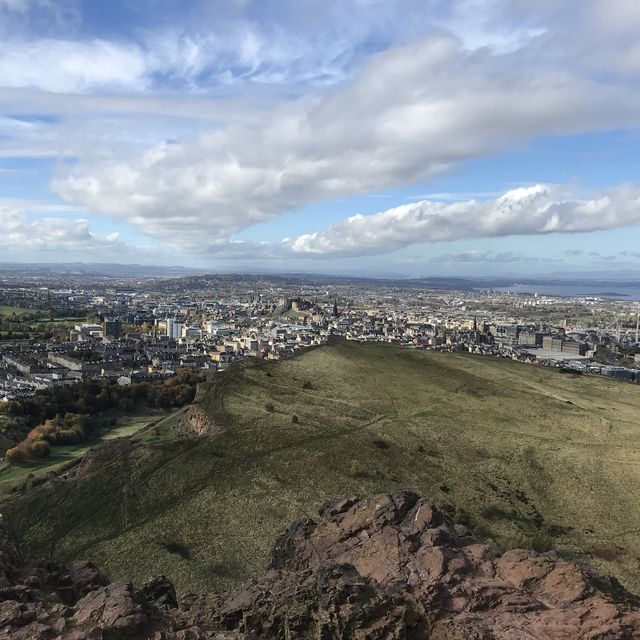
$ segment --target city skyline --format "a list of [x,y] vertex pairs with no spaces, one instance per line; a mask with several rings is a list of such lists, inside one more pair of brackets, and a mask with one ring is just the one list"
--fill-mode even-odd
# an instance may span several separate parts
[[640,181],[636,175],[640,60],[640,6],[630,0],[539,2],[473,0],[416,2],[329,1],[320,14],[312,2],[128,2],[99,3],[59,0],[0,0],[0,31],[5,47],[0,59],[0,224],[5,239],[0,262],[96,262],[174,264],[217,270],[329,273],[388,276],[640,273]]

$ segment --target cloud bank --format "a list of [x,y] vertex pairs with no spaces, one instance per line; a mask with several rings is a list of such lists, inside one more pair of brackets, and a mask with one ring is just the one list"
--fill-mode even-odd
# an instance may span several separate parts
[[102,235],[96,234],[90,230],[88,221],[84,219],[73,220],[64,218],[50,217],[40,218],[34,221],[29,221],[27,213],[22,210],[8,207],[0,206],[0,226],[3,231],[2,254],[27,251],[86,251],[120,249],[118,233]]
[[501,151],[543,134],[564,134],[640,123],[640,113],[637,108],[640,92],[628,86],[534,62],[522,51],[497,54],[488,49],[468,52],[454,36],[438,35],[375,55],[353,82],[324,94],[280,104],[264,116],[260,124],[227,126],[181,143],[158,145],[144,153],[120,160],[80,162],[70,173],[55,180],[52,187],[67,200],[133,223],[149,235],[190,248],[204,248],[252,225],[270,220],[304,205],[428,179],[467,160]]
[[[353,256],[391,252],[415,244],[521,235],[538,235],[597,231],[640,224],[640,187],[625,186],[584,197],[577,196],[569,186],[537,185],[510,191],[496,199],[483,202],[474,200],[447,204],[433,201],[422,201],[394,208],[369,216],[355,215],[323,231],[303,235],[288,242],[292,251],[297,254]],[[469,261],[481,255],[486,257],[486,252],[481,254],[466,254],[457,257]],[[502,254],[503,259],[510,256]]]
[[[210,257],[248,260],[370,255],[421,242],[593,230],[636,224],[634,186],[582,195],[567,187],[544,186],[498,197],[487,192],[515,180],[543,180],[527,168],[526,176],[495,177],[494,183],[461,187],[488,191],[445,205],[446,194],[370,216],[352,216],[328,229],[317,212],[324,201],[333,216],[338,200],[422,182],[465,165],[467,161],[517,149],[540,137],[634,129],[640,125],[640,4],[632,0],[453,0],[325,0],[321,12],[315,2],[243,0],[163,0],[113,1],[107,11],[92,11],[97,4],[79,0],[0,0],[0,163],[18,158],[45,163],[58,158],[52,187],[67,202],[83,210],[82,218],[106,213],[125,235],[203,262]],[[72,228],[66,219],[43,218],[38,228],[31,212],[14,235],[19,246],[61,246],[65,233],[72,242],[109,245],[106,236],[95,235],[83,218]],[[236,233],[311,205],[318,218],[296,229],[319,230],[281,243],[238,242]],[[516,260],[508,246],[486,257],[495,262]],[[271,238],[288,234],[274,225],[267,230]],[[461,262],[474,260],[474,255],[453,254]],[[345,216],[359,210],[346,202]],[[3,185],[13,188],[1,167]]]

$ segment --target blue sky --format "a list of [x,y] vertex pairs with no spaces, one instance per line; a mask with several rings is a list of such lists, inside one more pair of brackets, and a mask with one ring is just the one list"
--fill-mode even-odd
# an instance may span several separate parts
[[297,271],[386,275],[515,275],[640,273],[640,162],[640,4],[632,0],[538,0],[328,0],[320,5],[310,0],[122,0],[111,2],[68,0],[0,0],[0,230],[0,261],[110,261],[197,266],[217,270]]

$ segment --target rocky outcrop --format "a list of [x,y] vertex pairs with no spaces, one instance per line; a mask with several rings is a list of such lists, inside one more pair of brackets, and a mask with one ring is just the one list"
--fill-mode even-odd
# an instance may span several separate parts
[[172,428],[173,435],[181,437],[196,438],[207,436],[211,436],[221,432],[222,429],[197,403],[193,402],[182,415],[180,419]]
[[223,399],[225,387],[231,378],[232,368],[224,372],[218,373],[215,377],[197,385],[196,394],[193,402],[189,404],[178,422],[171,427],[172,434],[179,437],[196,438],[216,435],[224,431],[227,422]]
[[23,560],[10,536],[0,531],[0,559],[3,563],[0,590],[0,638],[66,639],[151,638],[155,640],[257,640],[263,638],[356,639],[505,640],[629,640],[640,638],[640,601],[613,580],[558,558],[555,554],[516,550],[502,554],[450,521],[428,501],[406,491],[363,500],[349,498],[326,504],[318,518],[296,522],[276,541],[266,574],[229,594],[185,595],[180,602],[167,578],[153,578],[138,589],[127,583],[109,583],[95,567],[84,562],[65,565]]

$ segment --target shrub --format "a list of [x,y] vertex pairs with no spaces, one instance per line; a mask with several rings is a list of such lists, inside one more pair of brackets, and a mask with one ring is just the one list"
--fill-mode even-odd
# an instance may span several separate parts
[[614,562],[620,559],[624,552],[620,549],[615,547],[610,547],[598,546],[596,547],[592,547],[589,551],[592,556],[609,562]]
[[456,508],[454,505],[454,512],[452,517],[456,523],[475,529],[473,519],[470,513],[463,508]]
[[538,532],[532,535],[522,534],[516,537],[515,547],[529,549],[541,553],[553,550],[554,546],[554,538],[545,532]]
[[41,439],[35,440],[30,443],[26,445],[27,453],[28,457],[39,458],[44,458],[49,456],[50,452],[50,445],[48,441]]
[[350,475],[355,478],[361,478],[366,476],[365,467],[360,461],[356,459],[352,459],[350,466]]
[[265,403],[265,410],[269,412],[274,412],[275,408],[274,404],[270,402],[266,402],[268,403]]
[[168,552],[179,556],[186,560],[190,560],[191,556],[190,549],[185,545],[179,542],[172,541],[164,543],[161,543],[161,546],[165,548]]
[[537,552],[541,553],[553,550],[554,546],[554,541],[553,537],[545,533],[540,532],[534,535],[531,542],[532,549]]
[[481,511],[482,516],[486,519],[490,521],[494,521],[506,519],[509,519],[509,514],[504,511],[501,507],[495,505],[491,505],[484,508]]

